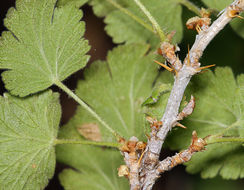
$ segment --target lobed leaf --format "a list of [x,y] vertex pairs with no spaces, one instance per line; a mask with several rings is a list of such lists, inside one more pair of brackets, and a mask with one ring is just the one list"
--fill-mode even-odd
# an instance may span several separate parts
[[[88,104],[111,126],[121,135],[127,139],[134,135],[141,139],[146,137],[144,135],[145,120],[141,104],[150,93],[153,86],[153,82],[157,75],[157,65],[152,62],[154,55],[145,55],[148,50],[148,46],[144,44],[132,44],[115,47],[108,55],[107,62],[98,61],[92,64],[84,73],[85,81],[79,81],[76,93]],[[74,145],[63,145],[57,147],[57,156],[58,160],[71,166],[78,171],[66,170],[61,173],[60,178],[62,184],[67,190],[83,188],[89,190],[106,189],[123,190],[128,189],[128,180],[123,178],[119,179],[117,173],[117,169],[122,163],[122,157],[118,150],[90,146]],[[75,117],[70,121],[68,125],[63,127],[60,132],[59,138],[78,139],[83,139],[78,131],[81,126],[89,124],[98,125],[102,134],[103,141],[115,141],[114,137],[94,118],[85,110],[79,106]],[[75,179],[81,179],[75,182]]]
[[[118,46],[108,53],[107,62],[103,62],[99,61],[92,64],[90,68],[86,70],[84,74],[85,80],[78,83],[76,93],[88,104],[118,133],[125,138],[129,138],[134,135],[140,138],[145,137],[143,131],[145,125],[145,121],[141,106],[142,102],[151,92],[153,83],[157,75],[157,65],[152,62],[154,55],[150,55],[145,56],[148,50],[148,46],[144,44]],[[112,139],[111,133],[101,126],[101,131],[103,135],[103,139],[107,141]],[[85,110],[79,106],[77,113],[78,118],[84,117]],[[91,122],[99,124],[94,118]],[[81,126],[84,123],[80,123]]]
[[0,97],[0,175],[0,179],[1,189],[8,190],[17,190],[44,189],[48,182],[48,181],[54,174],[56,158],[55,159],[54,141],[57,135],[58,127],[61,115],[61,108],[59,102],[59,98],[58,94],[49,91],[27,98],[21,99],[5,94],[4,97]]
[[[129,16],[120,10],[116,9],[110,2],[112,1],[117,3],[129,11],[144,22],[150,26],[151,24],[142,12],[136,5],[133,0],[92,0],[91,4],[93,7],[94,12],[97,16],[104,17],[105,15],[105,20],[106,25],[105,29],[109,35],[113,38],[114,43],[129,43],[148,42],[154,47],[158,46],[160,41],[155,32],[149,30]],[[161,27],[167,32],[176,31],[176,34],[174,40],[177,43],[181,41],[183,33],[182,22],[181,18],[182,8],[178,0],[170,0],[166,1],[162,0],[153,0],[149,1],[145,0],[142,0],[142,2],[155,18]]]
[[59,8],[55,7],[56,0],[36,0],[32,1],[26,0],[16,0],[16,8],[10,8],[4,22],[5,25],[9,31],[3,32],[0,41],[0,68],[7,69],[2,75],[5,86],[13,95],[24,96],[40,91],[44,90],[54,84],[57,80],[61,81],[80,69],[85,66],[89,58],[86,54],[89,49],[88,42],[82,38],[85,29],[84,22],[79,22],[82,16],[82,12],[73,6],[63,6]]
[[[192,130],[196,130],[200,137],[205,137],[209,135],[221,134],[225,136],[230,136],[243,137],[244,125],[244,95],[243,91],[244,87],[244,75],[238,76],[236,80],[230,68],[216,68],[215,72],[208,72],[194,77],[187,91],[187,95],[193,94],[196,99],[196,107],[192,115],[185,119],[184,124],[187,128],[187,130],[180,129],[172,132],[166,143],[173,149],[182,149],[187,147],[190,143]],[[244,166],[240,158],[244,157],[244,150],[242,144],[230,143],[226,143],[222,144],[216,144],[207,146],[207,150],[201,153],[194,155],[191,161],[187,163],[187,171],[192,173],[201,172],[203,178],[215,177],[218,174],[227,179],[235,179],[239,177],[244,177]]]
[[[234,1],[232,0],[203,0],[204,3],[210,8],[215,9],[219,11],[223,10],[224,9]],[[236,33],[243,38],[244,38],[244,27],[243,20],[239,19],[240,18],[235,18],[230,24]],[[241,16],[244,16],[244,13],[242,13]]]

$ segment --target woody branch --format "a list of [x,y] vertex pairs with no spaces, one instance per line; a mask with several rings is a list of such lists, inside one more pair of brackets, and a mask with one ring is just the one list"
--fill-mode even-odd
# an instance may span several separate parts
[[173,45],[167,42],[163,42],[161,46],[162,53],[175,69],[175,79],[173,87],[166,107],[165,112],[161,120],[162,125],[155,134],[155,130],[152,131],[140,166],[140,185],[142,190],[150,190],[157,179],[157,175],[151,175],[160,171],[158,170],[159,166],[159,156],[162,146],[166,137],[168,133],[177,123],[179,119],[179,110],[180,104],[186,88],[192,76],[201,71],[199,60],[202,55],[204,50],[211,41],[224,27],[227,24],[235,17],[238,17],[239,13],[244,10],[244,0],[235,0],[231,5],[226,8],[218,18],[210,27],[207,25],[202,25],[194,43],[191,49],[185,59],[183,65],[182,63],[175,54],[174,50]]

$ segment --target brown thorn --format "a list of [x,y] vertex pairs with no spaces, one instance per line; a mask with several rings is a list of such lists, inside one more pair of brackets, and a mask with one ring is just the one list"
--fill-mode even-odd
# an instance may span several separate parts
[[145,134],[145,135],[148,139],[149,141],[151,138],[149,134]]
[[182,124],[177,122],[176,126],[180,127],[184,129],[187,129],[187,127],[183,125]]
[[205,71],[201,71],[198,73],[196,74],[202,74],[206,72],[208,72],[208,70],[203,70]]
[[215,65],[216,64],[211,64],[213,65],[210,65],[202,67],[197,68],[196,71],[200,71],[204,69],[211,68],[209,67],[214,67]]
[[189,55],[190,57],[189,53],[190,52],[189,48],[190,50],[189,45],[188,43],[188,48],[187,61],[187,66],[190,66],[190,58]]
[[241,19],[244,19],[244,17],[243,17],[239,15],[234,16]]
[[174,70],[172,71],[174,72],[176,76],[178,76],[178,72],[177,71],[173,66],[174,65],[169,64],[169,67]]
[[199,34],[202,30],[200,26],[198,25],[197,24],[196,29],[198,33]]
[[144,150],[140,157],[138,161],[138,165],[140,165],[142,159],[144,154],[146,151],[147,150]]
[[163,67],[170,72],[174,71],[173,70],[173,69],[164,64],[159,62],[155,60],[153,60],[153,61]]
[[243,17],[239,15],[240,11],[236,10],[235,11],[235,7],[230,7],[230,10],[228,10],[227,15],[231,18],[237,18],[235,17],[242,19],[244,19]]

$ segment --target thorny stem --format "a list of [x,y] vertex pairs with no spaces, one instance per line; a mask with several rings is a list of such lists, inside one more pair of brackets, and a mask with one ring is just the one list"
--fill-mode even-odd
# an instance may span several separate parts
[[91,108],[82,100],[66,86],[61,82],[57,80],[56,82],[55,80],[55,84],[70,96],[85,109],[94,117],[108,130],[114,135],[117,139],[118,140],[122,137],[110,127],[96,112]]
[[[159,155],[164,141],[168,133],[174,125],[177,120],[177,116],[179,111],[179,107],[185,90],[192,76],[197,73],[197,70],[200,66],[199,60],[202,55],[204,50],[214,37],[223,29],[225,25],[229,23],[236,15],[232,16],[231,11],[239,13],[244,10],[244,0],[235,0],[231,5],[224,10],[222,14],[210,27],[206,26],[202,26],[200,33],[196,37],[195,43],[193,45],[188,55],[185,59],[183,67],[179,69],[178,75],[175,77],[175,81],[166,107],[165,112],[161,120],[163,124],[159,131],[156,135],[152,133],[149,139],[142,162],[141,169],[140,177],[141,184],[141,190],[150,190],[155,182],[156,178],[152,178],[150,174],[154,173],[157,164],[159,160]],[[224,138],[221,140],[216,137],[215,142],[220,141],[224,141],[231,140]],[[232,138],[233,142],[238,140],[236,138]],[[188,63],[188,56],[189,56],[190,63]]]
[[153,33],[155,33],[152,27],[141,19],[135,15],[127,9],[126,9],[119,4],[117,3],[113,0],[105,0],[108,2],[125,14],[129,16],[144,27]]
[[[159,139],[164,140],[168,132],[171,128],[179,109],[180,103],[182,99],[185,89],[191,78],[195,73],[193,71],[194,69],[186,64],[184,64],[184,65],[180,71],[178,77],[175,77],[175,80],[174,85],[169,98],[165,113],[161,121],[165,124],[163,126],[160,130],[158,134]],[[214,37],[214,36],[218,34],[218,32],[222,30],[227,23],[231,21],[232,17],[231,19],[227,14],[227,10],[205,31],[201,31],[203,32],[196,36],[196,40],[194,44],[189,53],[189,55],[191,63],[197,63],[206,47]],[[243,7],[244,5],[244,0],[236,0],[235,3],[242,1]],[[161,147],[160,148],[157,153],[160,153]],[[186,57],[185,62],[186,63],[187,59]]]
[[180,3],[196,14],[199,16],[201,16],[201,12],[199,8],[191,2],[187,0],[180,0]]
[[90,145],[101,146],[115,148],[119,148],[121,145],[119,143],[105,142],[90,141],[84,140],[67,139],[66,139],[57,139],[54,141],[54,145],[67,144],[75,144]]
[[160,38],[161,42],[165,41],[166,37],[160,26],[156,20],[146,8],[140,1],[141,0],[134,0],[134,1],[142,11],[148,18],[152,24],[154,28],[158,34]]

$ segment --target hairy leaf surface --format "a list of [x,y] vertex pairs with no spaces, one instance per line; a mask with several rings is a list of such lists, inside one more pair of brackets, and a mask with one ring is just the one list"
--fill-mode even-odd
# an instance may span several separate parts
[[88,42],[82,38],[85,29],[84,22],[79,22],[82,16],[82,12],[73,6],[64,6],[59,8],[55,8],[55,4],[56,0],[37,0],[33,1],[25,0],[16,0],[16,8],[10,8],[4,22],[5,25],[9,31],[3,32],[0,41],[0,68],[7,69],[2,75],[6,88],[14,95],[25,96],[45,89],[54,84],[56,80],[62,81],[73,73],[85,66],[89,58],[86,54],[89,49]]
[[54,94],[50,91],[24,99],[21,99],[5,94],[4,97],[0,97],[0,167],[0,179],[1,189],[8,190],[18,190],[43,189],[47,184],[49,179],[53,176],[56,162],[53,144],[56,137],[61,114],[61,108],[59,102],[59,98],[58,94]]
[[[220,11],[224,9],[234,1],[232,0],[203,0],[203,1],[209,8],[216,9],[218,11]],[[243,38],[244,38],[244,27],[243,20],[239,18],[235,18],[230,24],[233,28],[237,34]],[[242,13],[241,16],[244,16],[244,13]]]
[[[134,135],[140,138],[144,136],[143,132],[145,124],[144,116],[142,112],[141,103],[151,94],[152,86],[157,74],[157,65],[152,62],[154,55],[149,55],[145,56],[148,50],[148,46],[144,44],[140,44],[136,45],[132,44],[130,45],[120,46],[113,49],[112,51],[108,53],[107,62],[103,62],[99,61],[92,64],[90,68],[84,72],[85,80],[78,83],[78,87],[76,93],[88,104],[117,132],[124,137],[128,138]],[[108,141],[112,138],[111,133],[102,126],[100,128],[102,132],[104,140]],[[77,113],[78,117],[83,117],[84,110],[79,106]],[[96,119],[94,122],[97,123]]]
[[[147,29],[131,17],[122,12],[111,5],[110,1],[116,2],[129,11],[144,22],[145,22],[150,26],[151,24],[141,11],[132,0],[92,0],[91,4],[93,7],[95,14],[99,16],[106,16],[105,21],[106,25],[105,29],[110,36],[112,36],[114,43],[120,43],[127,42],[125,43],[142,42],[148,42],[154,47],[159,44],[159,39],[154,32]],[[178,0],[167,0],[169,1],[161,0],[143,0],[141,1],[155,18],[158,22],[161,27],[167,32],[176,31],[174,42],[180,42],[183,32],[181,16],[182,9],[180,4]]]
[[[221,134],[225,136],[229,136],[244,137],[244,75],[238,76],[236,80],[230,68],[217,68],[214,73],[209,71],[209,72],[194,77],[187,92],[188,96],[192,93],[196,98],[196,107],[192,115],[187,118],[184,123],[187,127],[187,130],[178,129],[177,131],[173,131],[167,142],[170,147],[176,149],[182,149],[188,147],[190,144],[192,130],[196,130],[200,137],[205,137],[209,135]],[[218,174],[227,179],[235,179],[239,177],[244,177],[244,165],[242,161],[244,157],[244,149],[241,144],[233,143],[223,143],[221,144],[216,144],[207,146],[207,150],[201,153],[197,153],[187,165],[187,170],[192,173],[201,172],[203,178],[215,177]]]

